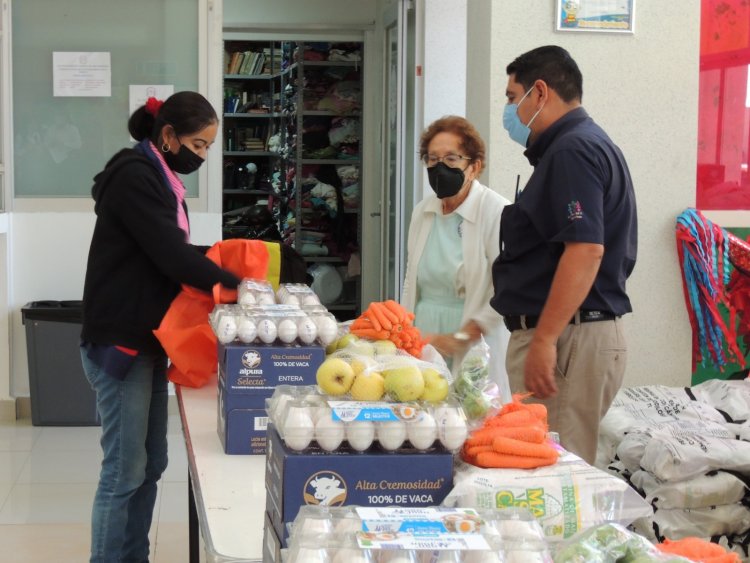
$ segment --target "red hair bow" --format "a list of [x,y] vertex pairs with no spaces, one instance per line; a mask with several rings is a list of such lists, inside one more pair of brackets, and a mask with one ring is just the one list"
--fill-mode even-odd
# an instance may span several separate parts
[[157,114],[164,102],[153,97],[149,97],[145,104],[145,108],[146,112],[156,117]]

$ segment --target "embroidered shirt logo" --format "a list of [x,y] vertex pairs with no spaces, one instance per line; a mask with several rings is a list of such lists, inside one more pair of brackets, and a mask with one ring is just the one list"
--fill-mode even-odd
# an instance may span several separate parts
[[569,203],[567,207],[568,207],[568,220],[571,221],[578,220],[583,218],[583,211],[579,201],[575,200]]

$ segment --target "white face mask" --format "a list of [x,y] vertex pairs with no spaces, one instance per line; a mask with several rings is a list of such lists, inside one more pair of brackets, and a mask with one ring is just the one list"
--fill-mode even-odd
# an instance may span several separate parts
[[517,104],[507,104],[504,109],[503,118],[503,126],[508,131],[510,138],[525,147],[527,146],[528,138],[531,132],[530,126],[543,108],[544,104],[532,117],[526,125],[522,123],[517,113],[517,109],[533,89],[533,85],[524,95]]

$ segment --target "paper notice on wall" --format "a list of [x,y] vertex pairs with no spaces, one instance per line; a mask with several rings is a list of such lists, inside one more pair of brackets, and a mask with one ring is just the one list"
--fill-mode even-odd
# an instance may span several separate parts
[[111,97],[111,58],[109,52],[53,52],[53,96],[58,97]]
[[162,84],[158,85],[129,85],[129,116],[137,109],[145,104],[148,98],[153,97],[161,101],[165,100],[174,93],[174,85],[170,84]]

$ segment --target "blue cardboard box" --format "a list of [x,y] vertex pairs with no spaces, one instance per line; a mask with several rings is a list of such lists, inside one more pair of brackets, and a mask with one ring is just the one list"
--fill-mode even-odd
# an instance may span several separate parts
[[325,349],[320,346],[259,346],[233,343],[226,345],[219,345],[218,351],[219,369],[219,382],[224,385],[227,395],[245,395],[243,408],[265,409],[265,399],[271,396],[276,386],[281,384],[302,385],[316,385],[316,371],[325,358]]
[[245,395],[235,396],[227,393],[220,381],[218,389],[217,430],[226,454],[241,454],[264,455],[266,451],[266,430],[268,419],[265,409],[248,408],[245,400],[251,398]]
[[287,524],[293,521],[302,505],[340,506],[345,505],[422,507],[439,505],[453,487],[453,454],[441,448],[429,452],[400,453],[386,452],[375,448],[370,452],[360,453],[345,448],[332,453],[313,447],[302,453],[287,448],[272,424],[268,424],[266,462],[266,511],[283,547],[287,547],[288,532]]

